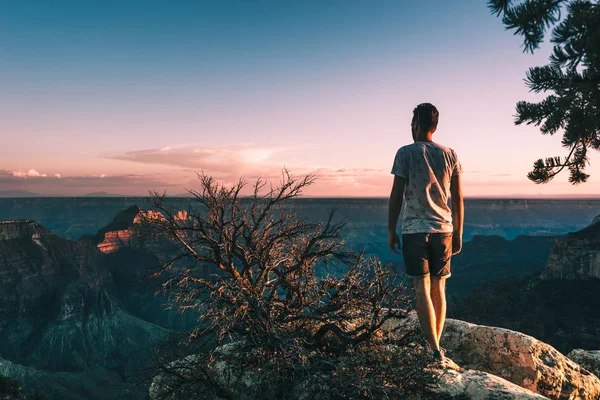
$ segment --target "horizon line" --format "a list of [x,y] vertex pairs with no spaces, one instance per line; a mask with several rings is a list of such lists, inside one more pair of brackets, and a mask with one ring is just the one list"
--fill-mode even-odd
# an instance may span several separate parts
[[[563,200],[600,200],[600,195],[594,194],[572,194],[534,195],[510,194],[512,195],[500,195],[496,196],[488,195],[480,195],[464,196],[464,200],[495,200],[499,199],[508,200],[554,200],[558,199]],[[148,198],[153,197],[148,195],[122,195],[118,194],[112,195],[93,195],[84,194],[80,195],[36,195],[14,196],[0,196],[0,200],[5,199],[27,199],[50,198],[86,198],[90,199],[99,198],[108,199],[131,198]],[[388,200],[389,196],[299,196],[295,199],[303,199],[307,200],[314,199],[375,199]],[[176,195],[167,195],[166,198],[173,198],[182,199],[187,198],[192,199],[196,197],[188,195],[178,194]],[[253,196],[240,196],[240,198],[247,199]]]

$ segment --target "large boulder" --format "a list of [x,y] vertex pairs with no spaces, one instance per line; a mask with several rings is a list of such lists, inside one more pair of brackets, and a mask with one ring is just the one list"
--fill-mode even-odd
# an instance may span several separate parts
[[514,384],[500,377],[485,372],[470,369],[466,370],[449,366],[444,369],[437,370],[436,373],[439,377],[439,382],[434,386],[426,389],[421,397],[424,399],[461,399],[484,400],[537,400],[548,399],[546,397]]
[[600,378],[600,351],[596,350],[594,351],[578,349],[574,349],[566,356],[584,368],[593,373]]
[[[152,380],[149,390],[149,396],[152,400],[215,399],[220,398],[215,391],[204,384],[207,379],[214,382],[214,387],[219,387],[220,394],[228,398],[242,399],[247,398],[245,394],[258,383],[256,377],[260,374],[257,370],[245,367],[239,364],[238,352],[246,350],[243,342],[234,342],[217,347],[212,353],[209,362],[201,356],[193,354],[171,362],[163,366],[160,371]],[[206,364],[206,368],[201,367]]]
[[[477,325],[458,320],[448,319],[441,341],[442,346],[447,348],[449,357],[464,368],[486,372],[505,379],[519,386],[552,399],[570,399],[593,400],[600,399],[600,379],[581,367],[549,345],[525,334],[501,328]],[[419,330],[418,318],[413,311],[405,320],[390,320],[384,326],[384,330],[393,336],[400,336],[411,330]]]
[[[472,400],[543,400],[548,398],[518,386],[504,379],[482,371],[466,370],[450,362],[443,365],[433,366],[432,371],[438,380],[434,385],[423,387],[419,392],[415,392],[408,396],[402,394],[392,398],[400,400],[447,400],[451,399]],[[327,382],[328,377],[324,376],[319,378],[301,382],[294,387],[288,395],[295,400],[330,400],[332,391]]]
[[[166,369],[154,378],[150,387],[149,396],[151,400],[209,399],[217,400],[221,398],[217,393],[198,383],[198,374],[209,373],[208,378],[221,388],[219,391],[222,396],[239,399],[255,399],[249,395],[259,380],[260,372],[254,369],[244,368],[236,363],[236,353],[244,348],[238,342],[217,348],[206,368],[201,372],[199,368],[201,361],[200,357],[192,355],[173,362],[167,365]],[[462,368],[449,360],[441,364],[433,364],[429,368],[435,377],[435,383],[424,387],[418,392],[412,393],[408,398],[403,394],[396,398],[404,400],[446,400],[451,399],[474,400],[542,400],[547,398],[528,389],[521,387],[502,378],[486,372]],[[285,393],[287,398],[295,400],[322,400],[331,399],[332,388],[327,375],[314,375],[307,379],[299,381]],[[415,346],[402,349],[392,344],[389,351],[414,351]]]
[[[180,359],[169,363],[163,367],[160,371],[152,380],[149,389],[149,397],[153,400],[180,400],[191,399],[195,397],[199,399],[210,398],[196,385],[191,391],[189,382],[195,382],[197,377],[200,373],[198,367],[201,362],[200,356],[190,355]],[[196,396],[191,395],[195,392]]]

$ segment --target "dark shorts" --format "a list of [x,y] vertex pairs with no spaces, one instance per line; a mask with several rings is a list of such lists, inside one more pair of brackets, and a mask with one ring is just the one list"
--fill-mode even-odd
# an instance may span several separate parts
[[407,275],[411,278],[422,278],[430,275],[434,277],[445,278],[451,276],[450,267],[450,262],[452,254],[452,233],[424,233],[402,234],[402,251]]

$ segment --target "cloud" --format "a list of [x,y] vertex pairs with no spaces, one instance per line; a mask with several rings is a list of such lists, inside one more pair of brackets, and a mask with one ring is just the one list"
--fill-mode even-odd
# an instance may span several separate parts
[[169,146],[131,151],[107,157],[111,159],[124,160],[138,163],[167,165],[188,173],[189,180],[183,185],[187,188],[197,187],[197,178],[193,172],[202,172],[213,177],[220,183],[233,184],[243,177],[251,184],[260,177],[276,185],[280,180],[283,168],[287,168],[296,176],[312,174],[317,177],[316,183],[304,192],[308,194],[327,195],[328,190],[332,193],[348,193],[367,196],[375,190],[377,196],[388,190],[390,178],[388,170],[369,168],[350,168],[346,166],[332,166],[290,163],[285,158],[287,152],[293,149],[270,146],[257,146],[250,144],[216,147],[182,146]]
[[241,145],[214,147],[198,147],[191,146],[179,147],[171,146],[131,151],[120,154],[108,156],[107,158],[147,164],[158,164],[179,167],[186,171],[201,171],[225,180],[236,180],[241,176],[252,178],[260,177],[267,178],[279,178],[282,168],[287,167],[293,172],[299,174],[313,173],[320,176],[338,179],[343,176],[347,177],[383,173],[381,169],[362,169],[342,167],[335,168],[322,166],[308,165],[291,165],[286,162],[284,152],[291,149],[276,147],[263,147],[247,144]]
[[11,172],[13,176],[21,178],[34,177],[44,177],[48,176],[45,174],[41,174],[37,171],[35,169],[31,169],[27,171],[19,170],[14,170],[9,172]]
[[208,171],[212,174],[228,175],[238,175],[244,171],[252,173],[265,170],[272,164],[274,155],[283,150],[275,147],[258,147],[250,145],[237,145],[233,146],[211,147],[204,148],[191,146],[181,147],[174,147],[168,146],[160,148],[143,149],[110,156],[107,158],[147,164],[156,164],[187,168],[187,169]]
[[171,178],[166,178],[158,174],[148,175],[134,174],[108,175],[104,174],[77,176],[64,176],[58,173],[54,174],[47,174],[32,170],[25,172],[21,170],[0,170],[0,187],[2,191],[9,190],[26,190],[46,194],[73,195],[99,191],[117,191],[127,194],[136,193],[145,195],[150,190],[161,190],[181,186],[179,182]]

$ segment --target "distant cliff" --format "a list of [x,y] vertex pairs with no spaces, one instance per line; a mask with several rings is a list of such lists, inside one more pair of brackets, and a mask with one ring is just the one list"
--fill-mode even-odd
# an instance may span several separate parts
[[565,237],[557,240],[551,250],[545,270],[541,279],[579,280],[594,279],[600,279],[600,215],[594,219],[591,225],[579,231],[569,234]]
[[8,240],[28,237],[26,238],[38,237],[41,235],[50,233],[45,227],[34,221],[26,219],[22,219],[20,220],[12,220],[0,221],[0,240]]
[[[136,224],[149,213],[135,206],[118,213],[111,223],[96,234],[80,240],[69,240],[59,236],[32,220],[0,221],[0,344],[0,372],[24,381],[25,387],[48,395],[54,399],[107,399],[109,390],[98,390],[100,381],[112,382],[121,389],[134,387],[129,383],[139,368],[144,368],[152,355],[152,346],[175,329],[188,329],[194,317],[165,310],[167,297],[154,295],[163,282],[157,279],[147,280],[148,269],[159,264],[169,246],[163,248],[160,239],[143,240],[137,235]],[[56,377],[60,378],[61,393],[48,387]],[[17,368],[3,368],[10,364],[24,366]]]
[[465,242],[462,251],[452,258],[452,277],[449,283],[450,287],[447,294],[450,303],[471,293],[474,289],[491,282],[512,278],[526,278],[540,273],[545,267],[549,252],[554,243],[559,236],[519,236],[513,240],[507,240],[498,236],[478,236],[473,237],[471,241]]
[[[472,294],[458,301],[449,308],[449,316],[480,324],[504,327],[526,333],[546,342],[566,353],[576,348],[593,349],[600,349],[600,298],[597,294],[600,290],[600,215],[588,227],[573,233],[555,239],[544,269],[540,274],[531,274],[528,278],[513,276],[507,279],[490,282],[475,288]],[[526,261],[535,252],[532,238],[515,255],[521,254]]]
[[148,241],[147,235],[140,231],[143,220],[148,220],[159,219],[162,217],[160,213],[150,210],[142,210],[138,205],[133,205],[117,214],[109,224],[102,228],[94,235],[83,235],[80,240],[85,241],[89,241],[101,251],[104,253],[112,253],[122,248],[127,247],[143,248],[148,246],[153,247],[159,252],[160,251],[154,240]]

